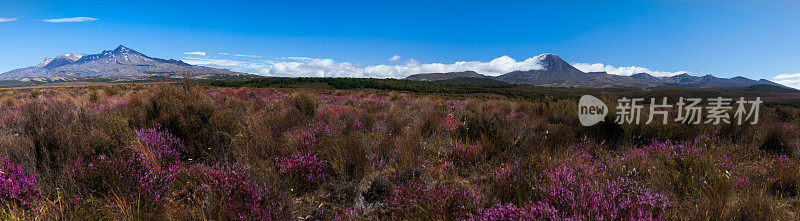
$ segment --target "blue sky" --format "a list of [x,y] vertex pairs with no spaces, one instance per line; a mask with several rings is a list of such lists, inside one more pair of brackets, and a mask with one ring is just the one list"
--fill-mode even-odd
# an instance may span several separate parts
[[46,57],[69,53],[98,53],[121,44],[154,57],[182,59],[190,63],[221,67],[263,75],[399,77],[418,71],[476,69],[487,74],[495,74],[508,70],[532,67],[530,60],[543,53],[553,53],[584,70],[603,70],[619,74],[643,71],[659,75],[669,75],[686,72],[695,75],[711,74],[722,77],[743,76],[756,79],[764,78],[800,87],[800,2],[785,0],[744,1],[664,0],[618,1],[396,1],[392,2],[362,1],[79,1],[2,0],[0,8],[0,72],[37,64]]

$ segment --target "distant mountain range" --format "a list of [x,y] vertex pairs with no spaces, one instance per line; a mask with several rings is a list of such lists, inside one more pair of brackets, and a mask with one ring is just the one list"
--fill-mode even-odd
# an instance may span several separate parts
[[[171,78],[181,78],[187,71],[193,78],[222,80],[255,78],[259,76],[234,72],[228,70],[187,64],[180,60],[153,58],[121,45],[113,50],[107,50],[97,54],[72,54],[60,55],[53,58],[47,58],[38,65],[14,70],[0,74],[0,81],[9,82],[37,82],[41,83],[75,81],[93,78],[108,79],[112,81],[135,81]],[[641,87],[676,86],[701,87],[745,87],[762,84],[787,87],[764,79],[757,81],[742,77],[720,78],[709,75],[698,77],[685,74],[668,77],[656,77],[643,72],[629,76],[614,75],[603,72],[582,72],[554,54],[545,54],[537,57],[540,69],[510,72],[499,76],[486,76],[473,71],[417,74],[407,77],[408,80],[439,82],[467,82],[471,84],[501,84],[506,83],[555,87]]]
[[453,79],[457,79],[461,82],[478,82],[485,81],[489,84],[493,84],[498,80],[506,83],[558,87],[648,87],[671,86],[706,87],[745,87],[762,84],[786,87],[768,80],[762,79],[757,81],[742,77],[726,78],[720,78],[710,75],[699,77],[684,74],[668,77],[656,77],[646,73],[640,73],[629,76],[614,75],[603,72],[582,72],[552,53],[540,56],[539,64],[544,68],[534,70],[510,72],[499,76],[487,76],[471,71],[443,73],[433,73],[417,74],[404,78],[409,80],[442,82]]
[[5,80],[36,81],[61,81],[88,78],[109,78],[113,79],[124,78],[136,79],[136,78],[159,77],[178,78],[186,72],[196,78],[207,78],[217,76],[246,75],[241,73],[232,72],[228,70],[215,68],[191,65],[178,60],[153,58],[121,45],[113,50],[107,50],[97,54],[68,54],[46,59],[38,65],[14,70],[0,74],[0,79]]

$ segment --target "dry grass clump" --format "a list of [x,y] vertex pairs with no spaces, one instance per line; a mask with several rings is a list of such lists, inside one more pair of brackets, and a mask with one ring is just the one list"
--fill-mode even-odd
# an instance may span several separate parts
[[425,95],[396,92],[297,88],[291,89],[224,88],[166,85],[117,85],[111,86],[9,90],[0,91],[0,215],[0,219],[93,219],[132,220],[147,219],[260,220],[279,219],[435,219],[439,220],[618,219],[797,219],[800,172],[796,150],[798,146],[798,109],[764,106],[760,124],[743,126],[682,124],[620,125],[613,123],[613,114],[604,122],[591,127],[579,126],[574,99],[521,100],[487,96]]

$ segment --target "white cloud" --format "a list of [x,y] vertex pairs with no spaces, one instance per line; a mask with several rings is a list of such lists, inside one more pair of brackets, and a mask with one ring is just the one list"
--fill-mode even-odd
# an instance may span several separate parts
[[796,78],[800,78],[800,73],[796,73],[798,74],[781,74],[777,76],[776,76],[772,79],[787,79]]
[[251,55],[237,54],[233,54],[222,52],[224,53],[218,53],[218,54],[223,55],[234,56],[241,57],[245,57],[258,58],[262,56],[255,55]]
[[474,71],[486,75],[495,76],[518,70],[534,70],[543,68],[538,62],[545,57],[541,55],[521,61],[505,56],[494,59],[488,62],[476,61],[461,61],[448,64],[438,63],[421,63],[411,58],[401,64],[385,65],[359,66],[349,62],[337,62],[331,59],[327,59],[303,57],[287,57],[275,58],[275,60],[245,61],[222,59],[200,58],[187,57],[184,61],[194,65],[206,65],[220,67],[248,73],[272,76],[285,76],[298,77],[302,76],[323,77],[361,77],[384,78],[403,78],[413,74],[426,73],[438,73],[464,71]]
[[234,56],[241,57],[248,57],[257,58],[262,56],[254,55],[248,55],[238,54],[234,54]]
[[800,89],[800,73],[796,73],[798,74],[781,74],[774,77],[772,78],[775,79],[775,82],[786,86],[798,89]]
[[[401,63],[363,66],[348,62],[338,62],[331,59],[303,57],[279,57],[268,60],[252,60],[248,61],[232,59],[197,58],[187,57],[184,61],[190,64],[199,65],[205,65],[226,68],[236,71],[269,76],[282,76],[299,77],[303,76],[318,77],[361,77],[384,78],[404,78],[410,75],[424,73],[438,73],[468,71],[473,71],[490,76],[498,76],[509,72],[523,70],[521,71],[544,69],[540,62],[546,55],[540,55],[520,61],[518,61],[508,56],[502,56],[487,62],[481,61],[460,61],[452,63],[421,63],[412,58],[408,59]],[[646,73],[656,76],[672,76],[685,73],[685,71],[671,72],[656,71],[641,67],[632,66],[624,67],[616,67],[599,63],[594,64],[582,63],[577,63],[573,66],[584,72],[604,71],[610,74],[623,75],[627,76],[638,73]],[[400,62],[399,55],[397,60],[391,62]],[[225,53],[218,53],[225,55],[232,55]]]
[[276,58],[274,59],[283,60],[289,60],[304,61],[308,61],[313,60],[316,58],[304,57],[279,57],[281,58]]
[[247,73],[258,74],[258,71],[268,66],[269,64],[260,63],[252,62],[231,60],[225,59],[203,58],[185,57],[181,60],[189,64],[196,65],[208,66],[229,69],[233,71],[242,72]]
[[396,62],[400,60],[402,58],[398,55],[395,55],[390,58],[388,60],[392,62]]
[[95,21],[99,19],[87,17],[73,17],[71,18],[66,18],[50,19],[46,19],[41,21],[52,23],[58,23],[77,22],[86,22]]
[[403,78],[413,74],[426,73],[438,73],[464,71],[472,70],[485,75],[495,76],[518,70],[528,70],[541,69],[542,67],[538,62],[542,57],[531,58],[518,62],[506,55],[488,62],[472,61],[461,61],[450,64],[434,63],[422,64],[413,59],[409,59],[400,65],[379,65],[360,67],[348,62],[336,62],[331,59],[309,59],[281,62],[277,62],[261,70],[260,74],[272,76],[305,76],[328,77],[363,77],[386,78]]
[[578,69],[584,72],[601,72],[603,71],[609,74],[628,76],[639,73],[647,73],[654,76],[660,77],[671,76],[688,73],[689,72],[683,71],[671,72],[657,71],[651,70],[647,68],[634,66],[620,67],[616,67],[609,65],[605,65],[601,63],[596,63],[592,64],[586,63],[574,63],[573,66]]
[[0,22],[9,22],[18,20],[18,18],[0,18]]
[[196,51],[198,52],[185,52],[182,54],[191,55],[195,55],[206,56],[206,52],[202,52]]

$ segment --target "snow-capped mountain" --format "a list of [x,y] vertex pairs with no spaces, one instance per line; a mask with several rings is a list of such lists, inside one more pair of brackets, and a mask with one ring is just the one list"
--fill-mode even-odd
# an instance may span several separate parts
[[0,79],[13,80],[20,80],[38,78],[65,78],[69,79],[92,78],[120,78],[156,76],[169,77],[179,77],[187,70],[192,76],[199,77],[221,75],[241,75],[237,73],[222,69],[191,65],[178,60],[153,58],[121,45],[113,50],[107,50],[97,54],[68,54],[46,59],[38,65],[14,70],[0,74]]
[[[670,77],[656,77],[646,73],[638,73],[630,76],[614,75],[603,72],[591,72],[587,73],[579,70],[552,53],[538,56],[538,63],[544,68],[525,71],[515,71],[494,77],[482,75],[471,71],[446,73],[430,73],[411,75],[405,79],[412,80],[432,81],[468,77],[499,80],[507,83],[543,86],[566,87],[646,87],[669,86],[710,87],[745,87],[760,84],[765,84],[786,87],[764,79],[757,81],[742,77],[726,78],[720,78],[710,75],[700,77],[683,74]],[[467,77],[465,73],[471,73]]]

